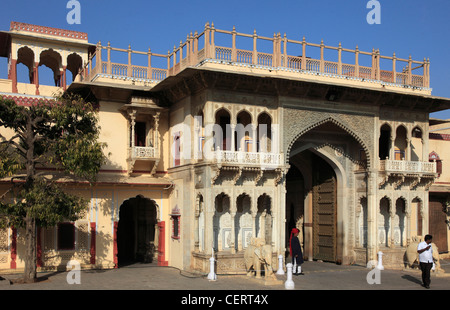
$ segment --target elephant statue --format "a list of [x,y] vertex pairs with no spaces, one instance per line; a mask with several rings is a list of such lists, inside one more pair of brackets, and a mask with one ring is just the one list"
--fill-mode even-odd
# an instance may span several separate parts
[[276,279],[272,267],[272,250],[271,245],[266,245],[264,239],[260,238],[252,238],[249,245],[246,249],[244,255],[246,270],[248,271],[247,276],[252,276],[255,272],[255,277],[260,280],[261,276],[261,265],[264,264],[265,278],[267,279],[270,277]]
[[[421,241],[421,237],[413,237],[411,242],[406,249],[405,256],[405,262],[407,266],[408,267],[413,269],[417,267],[419,267],[419,255],[417,252],[417,248],[419,244]],[[437,246],[433,243],[431,243],[432,247],[433,254],[433,258],[435,265],[435,272],[444,272],[440,265],[439,251]]]

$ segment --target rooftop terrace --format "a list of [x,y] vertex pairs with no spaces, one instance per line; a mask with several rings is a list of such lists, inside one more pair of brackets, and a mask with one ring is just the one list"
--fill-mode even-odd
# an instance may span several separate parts
[[[398,58],[395,53],[391,56],[381,55],[379,50],[374,49],[370,52],[362,51],[357,47],[353,49],[343,48],[340,43],[337,47],[325,45],[323,41],[319,44],[307,42],[304,37],[300,40],[289,39],[279,33],[269,37],[258,35],[255,30],[253,34],[238,33],[235,28],[231,31],[216,29],[213,24],[207,23],[201,33],[188,34],[186,40],[164,54],[153,53],[150,49],[144,52],[132,50],[130,45],[128,49],[112,48],[109,43],[105,46],[98,42],[95,53],[91,54],[88,62],[77,77],[77,81],[112,81],[137,85],[154,85],[170,76],[177,74],[187,67],[206,67],[224,70],[250,72],[267,76],[275,76],[296,79],[323,81],[340,84],[350,84],[372,88],[386,88],[393,91],[407,92],[418,91],[424,94],[431,94],[429,70],[430,60],[417,61],[409,58]],[[127,61],[113,61],[112,53],[126,53]],[[132,60],[139,55],[147,58],[145,64],[136,65]]]

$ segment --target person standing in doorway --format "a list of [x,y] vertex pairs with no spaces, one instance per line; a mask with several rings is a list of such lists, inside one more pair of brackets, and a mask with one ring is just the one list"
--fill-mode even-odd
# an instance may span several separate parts
[[293,272],[294,275],[302,275],[304,274],[301,269],[301,265],[304,262],[300,243],[298,237],[299,231],[297,228],[293,228],[291,232],[290,241],[290,254],[292,258],[292,264],[295,265],[297,270],[294,269]]
[[419,243],[417,251],[419,254],[419,259],[420,267],[422,271],[422,278],[423,286],[428,289],[430,288],[430,282],[431,284],[430,276],[430,272],[432,268],[433,264],[432,249],[431,241],[432,243],[432,236],[430,235],[426,235],[423,241]]

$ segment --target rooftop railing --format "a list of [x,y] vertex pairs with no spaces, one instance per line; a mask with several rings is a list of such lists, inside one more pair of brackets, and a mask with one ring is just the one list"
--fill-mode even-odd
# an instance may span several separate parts
[[[126,49],[111,48],[110,44],[102,47],[99,41],[95,54],[90,55],[89,62],[80,73],[80,78],[92,80],[95,75],[100,74],[146,80],[156,82],[163,80],[169,76],[177,74],[187,67],[200,65],[206,62],[212,62],[231,65],[235,64],[272,70],[284,70],[302,73],[313,73],[333,77],[344,77],[348,79],[367,80],[385,84],[400,85],[404,87],[430,88],[429,59],[421,61],[412,60],[411,56],[407,59],[396,57],[395,53],[391,56],[383,56],[378,49],[374,49],[370,52],[360,51],[358,47],[354,49],[342,48],[341,43],[336,47],[325,45],[323,41],[319,44],[306,42],[305,38],[298,40],[288,39],[286,35],[275,34],[271,37],[259,36],[255,30],[253,34],[238,33],[234,27],[232,31],[219,30],[207,23],[203,32],[199,33],[189,34],[185,42],[181,42],[166,54],[154,54],[150,49],[146,52],[133,51],[130,46]],[[128,53],[128,63],[116,63],[111,61],[111,50]],[[147,65],[132,65],[132,55],[148,55]],[[163,59],[164,66],[155,67],[151,65],[155,57]],[[106,50],[107,57],[106,61],[101,58]],[[247,44],[240,41],[247,40]]]

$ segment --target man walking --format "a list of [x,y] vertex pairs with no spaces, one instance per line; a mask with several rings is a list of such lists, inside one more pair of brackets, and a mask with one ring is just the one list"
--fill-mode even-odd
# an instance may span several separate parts
[[417,251],[419,254],[419,261],[422,272],[422,278],[423,286],[428,289],[430,288],[430,272],[431,270],[433,265],[432,248],[431,244],[432,240],[432,236],[430,235],[426,235],[423,241],[419,243]]

